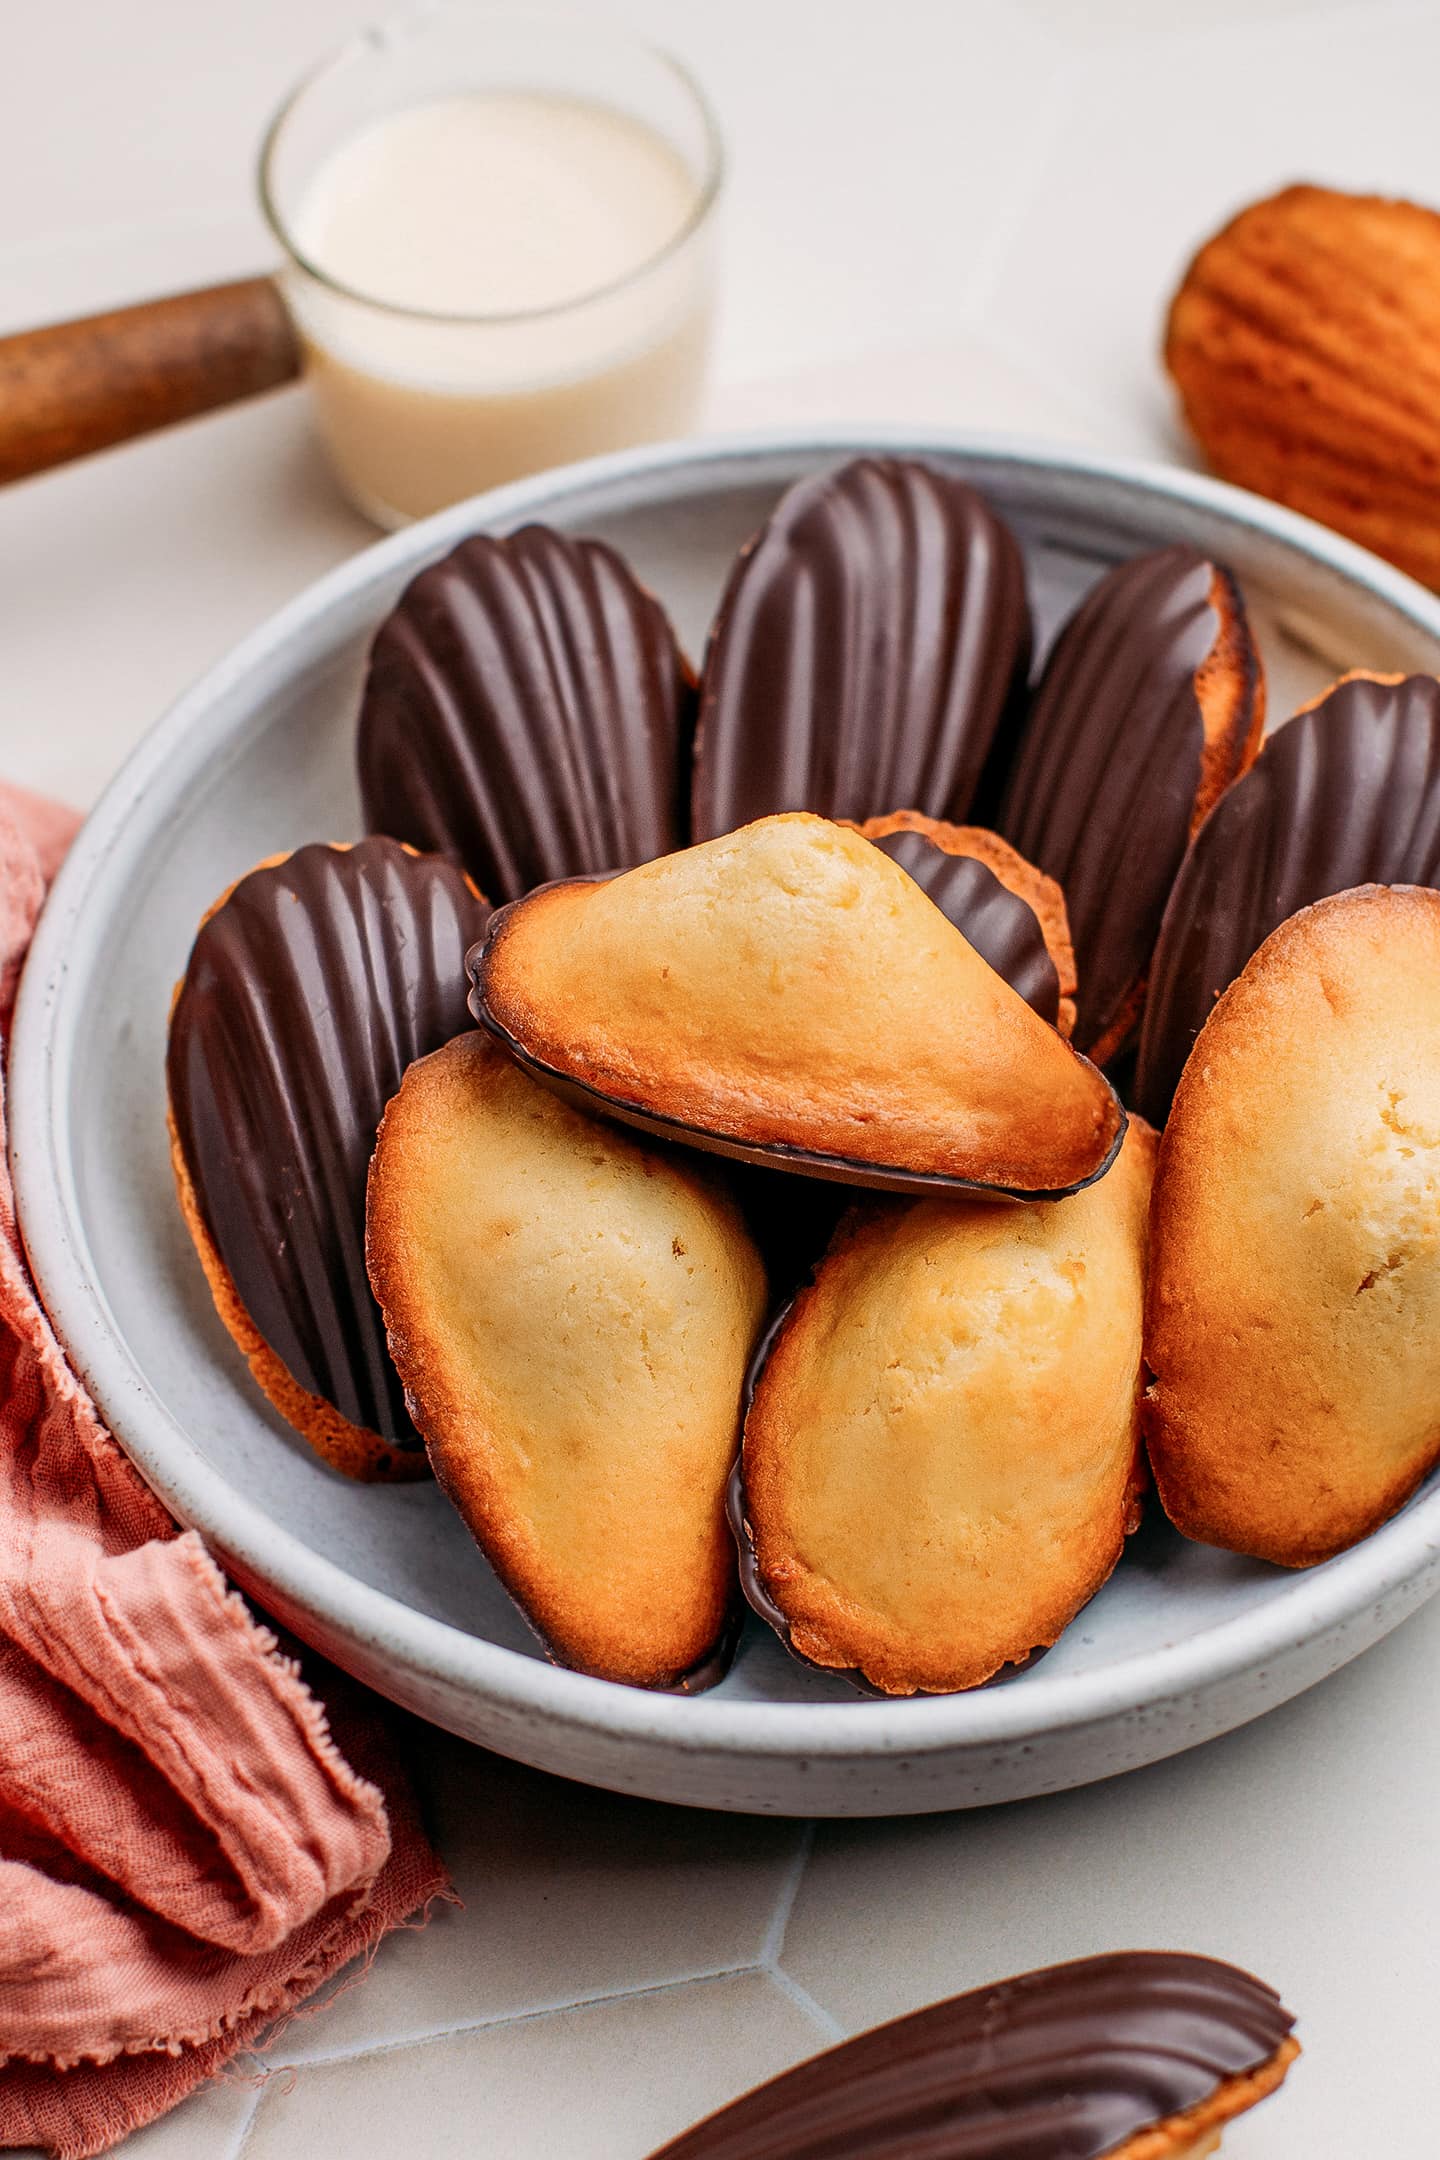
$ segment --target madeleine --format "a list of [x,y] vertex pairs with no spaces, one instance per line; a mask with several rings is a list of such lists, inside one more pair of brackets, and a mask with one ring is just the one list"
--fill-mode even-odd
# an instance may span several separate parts
[[872,1203],[853,1212],[772,1342],[745,1421],[740,1514],[751,1596],[798,1654],[819,1666],[855,1671],[888,1694],[971,1688],[1051,1643],[1111,1572],[1138,1517],[1138,1414],[1145,1231],[1155,1136],[1133,1121],[1115,1169],[1080,1196],[1015,1209],[931,1199]]
[[700,1148],[874,1187],[968,1186],[1030,1197],[1074,1190],[1102,1172],[1118,1147],[1125,1117],[1109,1084],[1005,983],[903,869],[857,831],[803,813],[773,817],[608,880],[554,883],[501,910],[471,962],[474,1012],[535,1074],[607,1113]]
[[394,1361],[439,1480],[511,1593],[561,1662],[611,1679],[649,1686],[684,1686],[713,1665],[735,1605],[735,1558],[725,1519],[724,1488],[737,1443],[743,1378],[767,1300],[764,1271],[733,1200],[706,1170],[586,1117],[528,1079],[489,1039],[471,1033],[412,1066],[385,1116],[368,1180],[367,1259]]
[[1146,1331],[1146,1432],[1159,1495],[1171,1519],[1192,1538],[1291,1567],[1322,1561],[1366,1536],[1404,1503],[1440,1454],[1440,892],[1369,885],[1322,900],[1292,917],[1268,937],[1205,1022],[1183,1074],[1159,1151]]

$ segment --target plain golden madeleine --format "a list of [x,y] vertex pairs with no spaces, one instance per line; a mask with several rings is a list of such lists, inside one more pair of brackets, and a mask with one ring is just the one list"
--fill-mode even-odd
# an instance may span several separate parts
[[370,1172],[366,1255],[396,1364],[440,1482],[513,1595],[562,1662],[608,1678],[652,1687],[682,1684],[715,1653],[734,1606],[736,1561],[724,1518],[724,1486],[736,1446],[744,1372],[767,1302],[764,1272],[735,1204],[711,1171],[583,1115],[534,1083],[483,1034],[472,1033],[412,1066],[386,1114]]
[[1145,1355],[1152,1375],[1144,1412],[1151,1461],[1164,1509],[1188,1536],[1287,1566],[1322,1561],[1370,1533],[1405,1501],[1440,1455],[1440,892],[1368,885],[1315,903],[1276,928],[1212,1011],[1186,1064],[1162,1142],[1154,1194]]
[[872,1202],[853,1211],[771,1345],[747,1415],[742,1457],[744,1526],[759,1583],[796,1653],[821,1666],[855,1670],[887,1693],[971,1688],[1052,1641],[1111,1572],[1137,1519],[1138,1409],[1145,1231],[1155,1136],[1133,1121],[1115,1169],[1079,1196],[1011,1209],[940,1199]]
[[472,965],[475,1012],[540,1078],[583,1094],[596,1108],[703,1148],[878,1187],[970,1185],[1028,1196],[1074,1190],[1102,1172],[1117,1149],[1125,1117],[1110,1086],[994,972],[902,869],[853,829],[799,812],[767,819],[608,880],[560,882],[500,911]]

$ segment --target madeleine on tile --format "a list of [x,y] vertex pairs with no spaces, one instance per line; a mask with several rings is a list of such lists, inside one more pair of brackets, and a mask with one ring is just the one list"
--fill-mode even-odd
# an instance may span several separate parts
[[869,1203],[852,1212],[768,1347],[746,1417],[739,1493],[732,1495],[748,1594],[798,1655],[819,1666],[853,1671],[888,1694],[968,1689],[1051,1643],[1110,1574],[1138,1517],[1138,1412],[1145,1229],[1155,1139],[1148,1127],[1132,1122],[1115,1169],[1081,1195],[1016,1209],[936,1199]]
[[561,1663],[640,1686],[685,1686],[716,1676],[735,1600],[735,1558],[725,1521],[724,1490],[737,1439],[744,1373],[766,1304],[765,1274],[734,1202],[705,1168],[592,1120],[533,1083],[489,1038],[472,1033],[412,1066],[386,1114],[370,1171],[366,1254],[394,1360],[439,1480],[499,1575]]
[[1300,2051],[1292,2016],[1272,1989],[1246,1971],[1204,1956],[1143,1950],[1114,1952],[1032,1971],[926,2006],[811,2057],[720,2109],[651,2156],[651,2160],[1198,2160],[1217,2151],[1222,2127],[1278,2089]]
[[1192,1538],[1291,1567],[1322,1561],[1366,1536],[1402,1505],[1440,1456],[1440,892],[1369,885],[1316,902],[1276,928],[1211,1012],[1182,1075],[1162,1144],[1154,1197],[1145,1354],[1152,1378],[1143,1414],[1157,1488],[1169,1517]]
[[537,1076],[610,1114],[702,1148],[878,1188],[975,1187],[1032,1197],[1073,1190],[1103,1172],[1118,1147],[1125,1117],[1110,1086],[1000,978],[898,865],[856,831],[804,813],[773,817],[609,880],[554,883],[499,912],[472,962],[474,1012]]

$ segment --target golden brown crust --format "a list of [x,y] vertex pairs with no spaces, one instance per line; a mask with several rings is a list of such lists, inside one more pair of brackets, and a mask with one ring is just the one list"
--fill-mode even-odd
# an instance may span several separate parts
[[1220,625],[1214,645],[1195,679],[1204,735],[1200,776],[1190,823],[1191,837],[1223,792],[1253,764],[1263,739],[1266,705],[1265,679],[1250,632],[1238,587],[1229,573],[1217,567],[1212,576],[1210,598]]
[[1063,891],[1058,882],[1037,868],[997,833],[981,827],[963,826],[930,818],[912,810],[901,810],[872,818],[855,828],[872,841],[899,831],[915,831],[949,854],[973,858],[984,863],[1007,890],[1023,901],[1034,911],[1057,976],[1059,988],[1058,1032],[1069,1039],[1076,1019],[1076,962]]
[[690,1161],[580,1114],[534,1083],[487,1037],[475,1033],[412,1065],[386,1114],[372,1162],[367,1210],[367,1263],[398,1367],[441,1484],[510,1591],[563,1662],[609,1679],[645,1686],[675,1686],[713,1650],[734,1605],[736,1561],[724,1514],[724,1490],[736,1443],[744,1372],[766,1305],[764,1272],[735,1204],[718,1180]]
[[1309,700],[1297,706],[1291,718],[1296,718],[1320,707],[1342,686],[1353,681],[1368,681],[1384,685],[1396,685],[1408,679],[1403,673],[1387,673],[1358,668],[1348,670]]
[[253,1378],[276,1410],[331,1466],[355,1480],[370,1482],[410,1482],[427,1478],[431,1470],[422,1449],[400,1450],[372,1431],[349,1422],[328,1401],[301,1388],[255,1327],[208,1233],[180,1147],[173,1116],[167,1111],[171,1161],[180,1208],[204,1272],[218,1316],[247,1361]]
[[1200,249],[1186,272],[1170,308],[1163,351],[1190,426],[1214,468],[1225,477],[1301,510],[1370,547],[1433,587],[1440,581],[1440,215],[1414,203],[1297,184],[1246,208]]
[[1140,1475],[1137,1413],[1146,1221],[1155,1135],[1133,1120],[1116,1167],[1080,1196],[1018,1209],[942,1200],[870,1203],[853,1211],[787,1317],[755,1390],[743,1437],[745,1509],[761,1584],[785,1616],[792,1648],[820,1666],[857,1671],[885,1693],[942,1692],[974,1686],[1052,1642],[1110,1574],[1138,1517]]
[[1142,1414],[1158,1491],[1167,1514],[1188,1536],[1285,1566],[1311,1566],[1366,1536],[1406,1501],[1440,1455],[1440,892],[1368,886],[1320,901],[1279,926],[1212,1010],[1183,1073],[1160,1150],[1153,1204],[1145,1355],[1152,1377]]
[[1192,2108],[1148,2127],[1115,2149],[1107,2160],[1200,2160],[1201,2155],[1216,2151],[1223,2126],[1267,2097],[1281,2085],[1301,2050],[1299,2041],[1288,2036],[1273,2056],[1253,2069],[1225,2080],[1212,2094]]
[[541,1073],[587,1088],[617,1115],[653,1116],[696,1144],[796,1150],[861,1184],[877,1166],[1034,1194],[1070,1189],[1097,1174],[1114,1151],[1123,1116],[1109,1086],[995,974],[901,869],[852,830],[800,812],[767,819],[601,883],[568,882],[541,889],[494,917],[480,972],[487,1021]]

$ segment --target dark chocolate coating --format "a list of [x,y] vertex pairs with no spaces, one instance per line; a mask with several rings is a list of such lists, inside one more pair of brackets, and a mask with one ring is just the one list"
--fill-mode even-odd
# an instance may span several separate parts
[[454,857],[498,904],[559,876],[631,867],[682,846],[694,687],[665,612],[610,547],[531,525],[504,539],[474,536],[413,579],[374,639],[361,706],[356,746],[366,828]]
[[1043,673],[1013,756],[995,824],[1020,852],[1063,885],[1075,949],[1078,985],[1075,1043],[1087,1050],[1116,1026],[1147,969],[1169,892],[1184,856],[1202,777],[1204,727],[1194,679],[1216,644],[1222,624],[1210,597],[1217,566],[1190,547],[1176,546],[1138,557],[1103,576],[1063,628]]
[[900,830],[873,841],[915,881],[990,966],[1045,1020],[1054,1026],[1059,1013],[1060,993],[1059,975],[1046,944],[1039,918],[1026,901],[1010,891],[987,864],[976,858],[948,853],[919,831]]
[[691,818],[694,839],[717,836],[770,813],[799,810],[860,822],[901,805],[942,820],[964,821],[996,735],[1026,684],[1031,634],[1022,558],[1013,536],[967,483],[916,461],[863,457],[791,488],[735,566],[715,619],[703,671]]
[[313,844],[243,877],[197,935],[169,1028],[167,1079],[172,1116],[204,1225],[250,1319],[299,1386],[329,1402],[349,1421],[403,1448],[421,1446],[388,1355],[383,1318],[370,1290],[364,1256],[366,1177],[379,1122],[408,1065],[468,1028],[464,952],[483,929],[489,910],[454,866],[437,857],[417,857],[389,838],[370,838],[349,849]]
[[652,2160],[1100,2160],[1149,2127],[1206,2101],[1224,2082],[1273,2060],[1295,2023],[1271,1988],[1234,1966],[1186,1953],[1125,1951],[1042,1969],[941,2002],[851,2039],[759,2087],[666,2145]]
[[[727,1521],[736,1547],[740,1583],[747,1604],[773,1631],[800,1664],[813,1664],[793,1648],[788,1617],[771,1596],[760,1572],[753,1536],[748,1518],[744,1474],[743,1435],[758,1387],[775,1347],[789,1322],[796,1294],[818,1267],[830,1240],[816,1253],[785,1303],[774,1312],[756,1344],[747,1369],[742,1392],[741,1445],[726,1484]],[[841,1676],[863,1688],[864,1684],[857,1672],[845,1671]]]
[[1267,740],[1254,766],[1221,798],[1198,832],[1172,892],[1154,955],[1135,1090],[1138,1106],[1153,1123],[1163,1123],[1185,1062],[1212,1006],[1274,929],[1305,905],[1365,883],[1440,886],[1440,683],[1428,675],[1390,684],[1358,678],[1336,685],[1318,705],[1292,718]]
[[786,1302],[821,1258],[843,1212],[854,1199],[850,1188],[837,1182],[797,1176],[785,1171],[732,1161],[727,1167],[726,1177],[745,1215],[747,1225],[763,1259],[774,1303]]

